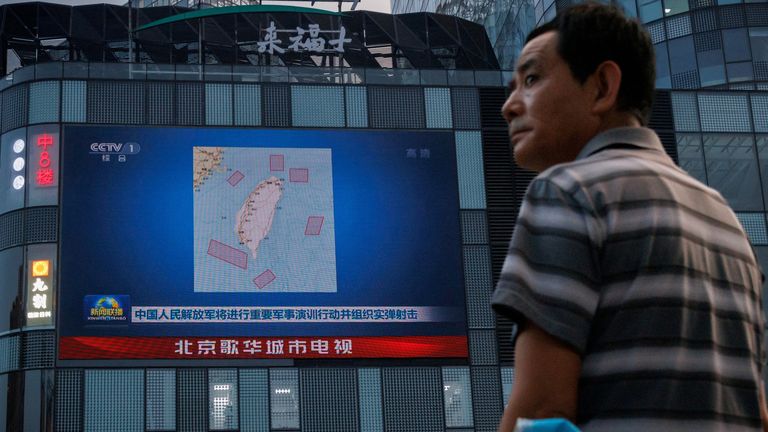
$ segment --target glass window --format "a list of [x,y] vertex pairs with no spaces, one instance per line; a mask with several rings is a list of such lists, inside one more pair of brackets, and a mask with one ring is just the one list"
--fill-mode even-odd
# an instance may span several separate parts
[[768,27],[749,28],[749,34],[752,52],[752,57],[755,62],[759,61],[768,62]]
[[23,247],[18,247],[5,250],[0,252],[0,333],[10,330],[20,328],[24,311],[22,300],[23,272]]
[[211,369],[208,374],[209,380],[209,430],[229,430],[238,429],[238,400],[237,377],[237,370],[233,369]]
[[41,405],[42,397],[41,391],[42,385],[41,374],[41,370],[33,370],[24,372],[24,414],[23,419],[25,432],[40,431],[40,426]]
[[693,39],[691,36],[675,39],[668,42],[669,46],[669,53],[671,68],[671,72],[673,75],[683,73],[697,69],[696,57],[695,55]]
[[[756,140],[757,154],[758,154],[762,185],[762,190],[764,202],[768,204],[768,135],[757,135]],[[768,274],[768,267],[764,267],[767,274]],[[768,205],[766,205],[766,210],[768,210]]]
[[637,18],[637,9],[636,4],[637,6],[636,0],[618,0],[618,3],[624,11],[626,15],[633,18]]
[[717,0],[717,4],[720,5],[737,4],[741,2],[741,0]]
[[146,391],[146,407],[147,423],[146,427],[148,431],[164,431],[176,429],[176,374],[174,369],[148,369],[146,372],[147,376],[146,380],[147,384]]
[[733,29],[723,30],[723,42],[726,62],[733,62],[746,61],[751,59],[749,47],[747,40],[747,29],[743,28]]
[[300,429],[299,406],[299,393],[298,370],[294,369],[272,369],[270,372],[270,406],[272,423],[272,429]]
[[679,164],[680,167],[693,177],[705,184],[707,184],[706,172],[704,164],[704,157],[701,142],[701,137],[697,134],[680,134],[676,135]]
[[639,12],[642,23],[646,23],[657,20],[662,18],[662,5],[660,0],[639,0]]
[[671,79],[670,75],[668,51],[666,41],[655,45],[656,63],[656,88],[671,88]]
[[7,431],[12,431],[23,430],[22,422],[24,407],[23,399],[24,391],[24,372],[13,372],[8,374],[7,387],[2,388],[2,392],[6,392],[3,401],[7,401],[6,412],[6,423],[3,424]]
[[378,432],[383,430],[382,395],[381,374],[379,369],[375,368],[363,368],[358,370],[358,386],[360,417],[360,428],[361,432]]
[[728,202],[735,211],[763,211],[763,204],[754,198],[761,193],[761,187],[759,181],[758,165],[755,157],[753,135],[719,134],[704,134],[703,140],[708,182],[710,186],[718,190]]
[[753,81],[753,75],[752,62],[741,62],[739,63],[731,63],[727,64],[728,80],[730,82]]
[[674,15],[680,13],[687,12],[689,9],[687,0],[664,0],[664,12],[666,16]]
[[721,49],[697,52],[701,84],[703,87],[723,84],[726,82],[725,70],[723,59],[723,53]]
[[[764,272],[768,269],[768,246],[758,246],[754,247],[758,260],[758,261]],[[763,293],[765,298],[766,293],[766,289],[768,289],[768,278],[767,276],[763,283]],[[768,317],[768,302],[763,301],[764,314]]]
[[144,371],[138,369],[124,370],[85,370],[84,415],[84,432],[144,432]]
[[[0,374],[0,394],[3,394],[2,401],[8,401],[8,397],[6,393],[8,386],[8,374]],[[7,419],[6,420],[7,405],[9,404],[5,403],[0,403],[0,427],[5,428],[6,423]]]
[[473,416],[469,367],[446,367],[442,369],[443,381],[443,393],[446,427],[450,428],[473,427]]
[[502,367],[501,370],[502,385],[503,401],[504,407],[508,403],[514,384],[514,367]]

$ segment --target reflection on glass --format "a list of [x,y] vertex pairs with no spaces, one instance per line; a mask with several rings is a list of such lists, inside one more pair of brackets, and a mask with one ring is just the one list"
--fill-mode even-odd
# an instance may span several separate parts
[[705,184],[707,184],[706,172],[704,164],[704,159],[700,136],[697,134],[677,134],[677,145],[679,164],[681,168],[693,177]]
[[726,80],[724,63],[723,60],[723,53],[721,49],[697,52],[697,55],[699,64],[700,78],[702,87],[724,84]]
[[751,45],[753,62],[768,62],[768,27],[749,28],[749,34]]
[[209,422],[210,430],[232,430],[238,428],[238,406],[237,371],[232,369],[213,369],[209,371]]
[[664,12],[666,16],[678,14],[689,11],[688,0],[664,0]]
[[703,134],[703,143],[709,185],[719,191],[735,211],[761,211],[764,205],[754,198],[760,195],[761,189],[759,181],[759,172],[753,139],[753,135],[717,134]]
[[146,426],[148,431],[155,431],[176,430],[176,424],[175,420],[176,414],[176,379],[175,370],[171,369],[148,369],[146,372],[146,380],[147,384],[146,393],[146,410],[147,424]]
[[697,68],[696,58],[694,48],[693,39],[690,35],[686,37],[679,38],[669,41],[669,53],[672,75],[679,74],[698,69]]
[[298,371],[294,369],[279,369],[270,371],[270,405],[272,424],[272,429],[300,429],[299,415]]
[[669,61],[666,42],[663,42],[656,45],[655,44],[656,65],[656,88],[671,88],[671,80],[669,66]]
[[[764,201],[764,203],[768,203],[768,139],[768,135],[757,135],[756,140],[756,146],[758,155],[760,171],[762,183],[762,190]],[[766,210],[768,210],[768,204],[766,206]],[[768,269],[768,267],[764,267],[764,269]]]
[[751,59],[749,46],[747,40],[747,28],[738,28],[736,29],[728,29],[722,31],[723,37],[723,47],[724,49],[726,62],[733,62],[746,61]]
[[729,82],[734,82],[753,81],[753,71],[751,62],[742,62],[740,63],[730,63],[727,65],[728,79]]
[[637,18],[637,4],[635,0],[618,0],[617,3],[625,13],[628,17]]
[[662,5],[660,0],[641,0],[638,2],[639,6],[640,18],[643,23],[646,23],[657,20],[662,18]]
[[447,367],[443,369],[443,391],[446,425],[448,428],[473,427],[473,417],[471,391],[469,368],[465,367]]
[[23,247],[17,247],[0,252],[0,333],[10,330],[17,329],[21,326],[24,313],[24,308],[22,303],[23,265]]

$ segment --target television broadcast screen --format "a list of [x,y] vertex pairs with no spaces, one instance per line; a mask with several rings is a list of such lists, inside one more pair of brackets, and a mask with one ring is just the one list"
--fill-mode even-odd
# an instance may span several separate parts
[[59,359],[64,360],[119,359],[385,358],[467,357],[466,320],[456,150],[452,132],[431,132],[117,127],[65,126],[62,134],[60,224]]

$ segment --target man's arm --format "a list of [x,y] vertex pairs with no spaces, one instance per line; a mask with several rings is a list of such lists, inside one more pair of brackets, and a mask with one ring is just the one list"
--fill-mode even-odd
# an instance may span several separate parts
[[766,403],[765,389],[762,380],[758,382],[759,392],[759,396],[760,414],[762,423],[762,427],[764,432],[768,432],[768,407]]
[[577,406],[577,389],[581,366],[581,359],[578,353],[572,348],[548,334],[531,322],[526,322],[517,338],[515,346],[515,381],[510,400],[504,412],[498,432],[512,432],[518,418],[546,418],[559,417],[575,421]]

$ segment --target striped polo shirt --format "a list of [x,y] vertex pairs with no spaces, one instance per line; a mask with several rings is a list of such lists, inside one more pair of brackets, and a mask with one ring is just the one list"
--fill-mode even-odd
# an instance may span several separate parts
[[647,128],[616,128],[597,135],[583,149],[575,161],[551,167],[535,178],[529,186],[492,301],[495,310],[519,322],[528,319],[582,355],[577,422],[584,432],[661,431],[760,431],[758,385],[761,381],[764,321],[761,299],[762,276],[750,243],[731,209],[720,194],[687,175],[668,157],[655,133]]

